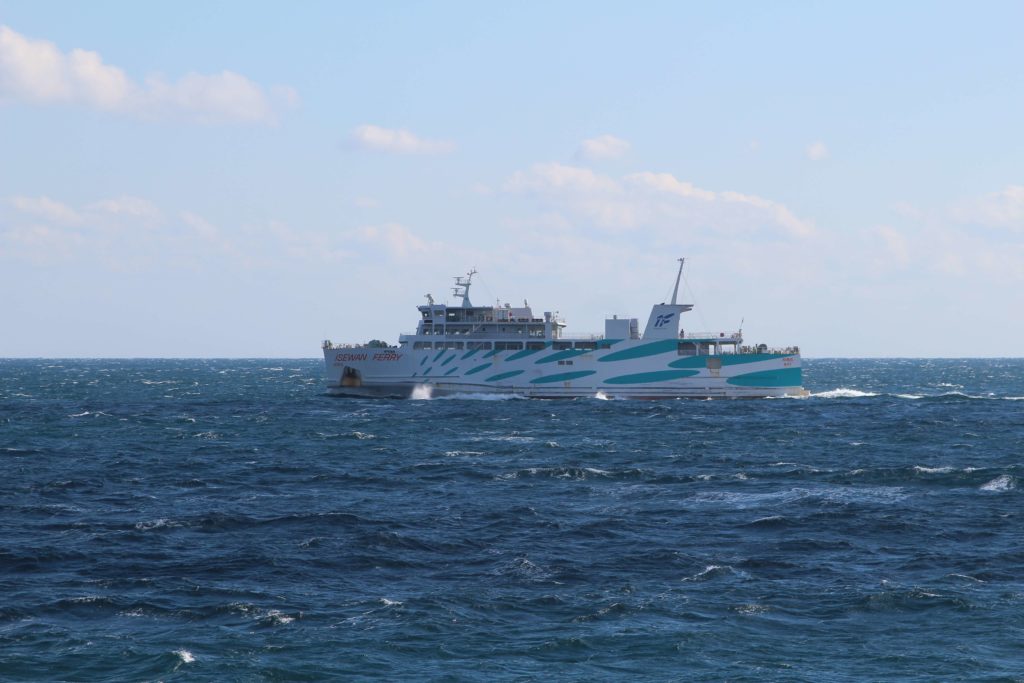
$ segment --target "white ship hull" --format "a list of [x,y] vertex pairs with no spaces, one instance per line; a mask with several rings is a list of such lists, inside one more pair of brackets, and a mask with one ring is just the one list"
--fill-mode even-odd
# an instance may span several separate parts
[[488,393],[515,394],[530,398],[567,398],[603,396],[610,398],[649,399],[690,398],[759,398],[803,395],[800,354],[757,353],[712,355],[679,355],[677,344],[624,339],[607,349],[588,351],[567,350],[495,351],[381,349],[369,347],[324,348],[329,394],[401,398]]
[[329,392],[336,395],[408,397],[490,393],[514,394],[531,398],[569,398],[597,396],[637,399],[698,398],[755,398],[803,395],[800,354],[796,346],[772,351],[764,345],[743,346],[742,332],[683,333],[680,317],[694,306],[676,303],[684,259],[680,263],[670,303],[655,304],[642,334],[637,319],[614,316],[605,320],[605,336],[574,340],[563,335],[564,322],[555,314],[535,315],[525,300],[522,308],[505,305],[472,306],[468,295],[475,269],[464,278],[456,278],[455,296],[462,299],[461,307],[436,303],[428,293],[427,304],[416,307],[421,315],[415,333],[401,335],[397,347],[377,341],[361,346],[335,345],[328,340],[323,345]]

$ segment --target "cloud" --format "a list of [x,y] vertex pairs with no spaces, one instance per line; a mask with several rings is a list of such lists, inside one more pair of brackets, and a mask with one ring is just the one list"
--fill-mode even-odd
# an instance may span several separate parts
[[881,243],[881,248],[876,258],[876,264],[887,263],[899,267],[904,267],[910,262],[911,251],[908,239],[904,234],[889,226],[882,225],[875,227],[872,231]]
[[355,207],[362,208],[377,208],[380,206],[380,202],[372,197],[363,196],[353,198],[352,203]]
[[91,204],[86,207],[88,210],[117,216],[153,220],[158,220],[161,216],[159,209],[150,201],[136,197],[124,196],[119,198],[102,200]]
[[421,255],[429,251],[429,247],[426,243],[407,228],[397,223],[389,223],[387,224],[362,226],[353,231],[355,238],[365,244],[382,248],[396,259],[403,260],[410,256]]
[[1024,232],[1024,185],[1010,185],[1002,190],[963,202],[952,209],[951,214],[959,222],[997,228],[1006,228],[1016,232]]
[[8,199],[9,203],[22,213],[37,216],[45,220],[62,225],[75,225],[82,222],[82,217],[80,213],[62,203],[53,200],[45,196],[33,197],[16,196]]
[[391,129],[369,124],[357,126],[351,133],[351,139],[359,146],[365,149],[400,154],[427,155],[448,153],[454,149],[454,143],[450,141],[421,139],[411,132],[404,129]]
[[819,161],[828,158],[829,152],[826,146],[823,142],[818,141],[808,146],[806,150],[806,154],[807,158],[813,161]]
[[813,224],[798,217],[782,203],[756,196],[732,191],[717,192],[697,187],[668,173],[640,172],[626,175],[620,181],[585,168],[555,163],[536,164],[528,171],[515,172],[504,185],[506,192],[531,194],[612,232],[621,232],[645,228],[677,239],[682,228],[697,233],[708,229],[735,234],[775,234],[786,237],[803,238],[816,233]]
[[585,140],[580,145],[576,154],[577,158],[592,161],[618,158],[626,154],[632,146],[626,141],[608,134]]
[[171,83],[158,75],[148,76],[143,83],[134,82],[121,68],[104,63],[98,52],[76,49],[66,53],[50,42],[28,38],[5,26],[0,26],[0,101],[5,100],[38,104],[78,104],[104,111],[133,115],[145,118],[175,117],[209,123],[226,122],[274,123],[277,118],[276,108],[296,106],[298,96],[292,88],[278,86],[268,91],[243,76],[227,70],[209,75],[190,73]]
[[716,194],[713,192],[694,187],[691,183],[680,181],[670,174],[664,173],[641,172],[626,176],[625,180],[638,186],[642,186],[654,190],[677,195],[683,197],[688,197],[711,201],[715,200]]

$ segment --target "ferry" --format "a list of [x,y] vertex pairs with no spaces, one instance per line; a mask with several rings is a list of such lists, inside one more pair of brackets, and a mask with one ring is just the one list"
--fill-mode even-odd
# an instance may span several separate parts
[[499,302],[492,306],[474,306],[469,299],[475,268],[464,277],[456,277],[452,292],[461,305],[438,304],[429,293],[426,304],[418,306],[419,318],[415,333],[400,335],[397,346],[375,340],[363,345],[333,344],[329,339],[322,342],[330,394],[343,396],[408,398],[489,394],[510,394],[530,398],[560,398],[657,399],[762,398],[804,395],[799,347],[769,348],[765,344],[744,345],[742,332],[685,332],[680,317],[694,306],[676,302],[685,259],[680,260],[670,303],[654,304],[642,333],[635,318],[614,316],[605,320],[604,335],[566,335],[564,320],[550,311],[537,318],[526,301],[521,308]]

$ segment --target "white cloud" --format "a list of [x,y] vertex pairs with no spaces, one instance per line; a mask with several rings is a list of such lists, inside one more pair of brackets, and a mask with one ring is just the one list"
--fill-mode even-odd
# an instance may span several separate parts
[[16,226],[0,233],[0,257],[12,257],[17,260],[23,260],[35,266],[48,266],[67,261],[73,258],[85,240],[82,235],[72,230],[44,225],[33,224],[24,226]]
[[653,190],[670,193],[683,197],[688,197],[711,201],[715,199],[716,193],[698,188],[688,182],[680,181],[670,174],[664,173],[641,172],[626,176],[625,180],[638,186],[643,186]]
[[153,220],[158,220],[161,216],[159,209],[151,202],[142,198],[126,196],[114,199],[106,199],[90,204],[86,208],[91,211],[126,217]]
[[829,155],[829,152],[826,146],[823,142],[818,141],[813,143],[807,147],[806,152],[807,158],[813,161],[818,161],[826,159]]
[[872,232],[881,242],[881,249],[875,260],[877,264],[890,263],[900,267],[906,266],[910,262],[911,251],[908,239],[904,234],[889,226],[881,225],[874,228]]
[[245,77],[227,70],[211,75],[189,73],[172,83],[157,75],[151,75],[141,84],[133,81],[121,68],[104,63],[98,52],[74,49],[66,54],[51,42],[28,38],[5,26],[0,26],[0,99],[41,104],[79,104],[105,111],[124,113],[144,117],[178,117],[205,122],[240,122],[272,123],[276,121],[275,105],[294,106],[298,100],[294,89],[278,86],[268,91]]
[[359,208],[376,208],[380,205],[379,201],[371,197],[363,196],[358,196],[351,201],[353,205]]
[[66,205],[44,196],[32,197],[17,196],[9,198],[8,202],[21,212],[39,217],[58,224],[67,225],[79,224],[82,220],[81,214]]
[[988,194],[982,197],[966,201],[952,209],[952,214],[956,220],[964,223],[977,224],[989,227],[1006,228],[1018,232],[1024,232],[1024,185],[1010,185],[1000,191]]
[[536,164],[527,172],[518,171],[505,183],[505,189],[512,192],[531,191],[550,193],[572,192],[579,193],[619,193],[620,189],[617,183],[609,177],[598,174],[589,169],[552,162],[548,163]]
[[389,223],[387,224],[362,226],[353,231],[355,238],[366,244],[381,247],[393,257],[402,260],[410,256],[421,255],[428,251],[429,247],[426,243],[407,228],[397,223]]
[[619,232],[644,227],[664,234],[678,236],[681,229],[698,232],[708,229],[735,234],[776,233],[784,236],[802,238],[815,234],[814,224],[798,217],[783,204],[757,196],[731,191],[716,192],[700,188],[666,173],[642,172],[627,175],[620,181],[584,168],[555,163],[536,164],[528,171],[520,171],[511,176],[503,188],[508,192],[529,193],[577,214],[612,232]]
[[577,151],[577,157],[586,160],[592,161],[618,158],[626,154],[632,146],[626,141],[608,134],[585,140],[581,144]]
[[454,149],[454,145],[451,141],[422,139],[406,129],[391,129],[369,124],[357,126],[351,133],[352,140],[359,146],[365,149],[401,154],[415,154],[424,155],[448,153]]

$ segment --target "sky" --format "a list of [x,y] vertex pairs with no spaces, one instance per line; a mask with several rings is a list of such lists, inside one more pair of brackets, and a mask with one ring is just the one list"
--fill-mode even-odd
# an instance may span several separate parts
[[670,298],[679,256],[687,258],[682,300],[697,306],[682,319],[687,331],[743,330],[747,342],[799,346],[806,357],[913,357],[1022,356],[1024,335],[1024,4],[1018,2],[945,3],[421,2],[0,2],[0,357],[317,357],[321,339],[354,344],[413,331],[425,293],[453,304],[452,278],[474,268],[473,304],[528,301],[536,312],[557,311],[572,333],[600,332],[610,314],[646,319],[651,305]]

